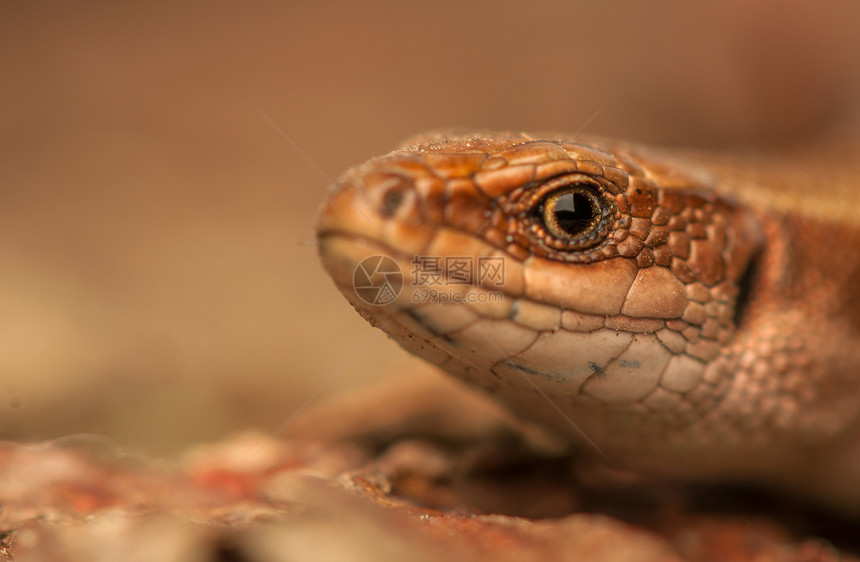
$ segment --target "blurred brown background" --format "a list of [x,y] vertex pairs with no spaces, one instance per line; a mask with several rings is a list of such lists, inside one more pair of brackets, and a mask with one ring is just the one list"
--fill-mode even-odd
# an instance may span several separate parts
[[[766,144],[810,135],[836,122],[860,102],[860,4],[845,2],[592,3],[586,2],[279,3],[264,1],[246,3],[3,2],[0,11],[0,439],[50,438],[80,432],[106,434],[126,446],[161,452],[251,426],[271,432],[362,347],[372,333],[323,274],[312,245],[314,214],[325,195],[328,178],[422,130],[447,126],[576,131],[590,120],[588,132],[662,143],[707,146]],[[379,336],[342,371],[319,399],[349,390],[416,363]],[[266,120],[265,114],[308,155],[310,163]]]

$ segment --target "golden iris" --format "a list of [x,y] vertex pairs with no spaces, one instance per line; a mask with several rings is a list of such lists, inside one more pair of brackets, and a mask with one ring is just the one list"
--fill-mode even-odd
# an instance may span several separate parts
[[574,185],[548,194],[542,203],[540,212],[543,224],[549,233],[562,240],[573,240],[588,236],[596,229],[602,216],[600,201],[593,191],[584,186]]

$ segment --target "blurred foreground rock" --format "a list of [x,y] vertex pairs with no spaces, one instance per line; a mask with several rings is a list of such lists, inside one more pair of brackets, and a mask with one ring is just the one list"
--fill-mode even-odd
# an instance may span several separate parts
[[551,441],[522,437],[521,429],[492,405],[439,377],[418,374],[399,383],[327,403],[298,417],[278,439],[251,432],[198,448],[171,462],[133,456],[96,437],[77,437],[36,444],[4,443],[0,448],[0,560],[98,561],[119,560],[199,561],[325,561],[451,560],[550,561],[782,560],[817,561],[854,559],[796,522],[798,511],[786,519],[778,509],[731,497],[710,507],[694,498],[723,492],[691,492],[667,483],[648,482],[588,465],[560,453]]

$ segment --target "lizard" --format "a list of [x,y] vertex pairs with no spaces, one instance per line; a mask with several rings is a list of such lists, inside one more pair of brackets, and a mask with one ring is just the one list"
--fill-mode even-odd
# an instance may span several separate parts
[[[854,515],[860,514],[860,223],[860,169],[852,160],[860,144],[845,142],[762,153],[720,153],[656,148],[594,136],[546,133],[443,131],[412,138],[393,152],[352,168],[337,182],[319,214],[317,229],[321,261],[338,288],[361,315],[407,350],[496,399],[520,418],[548,430],[586,453],[597,451],[610,465],[686,481],[755,483],[788,492]],[[364,285],[389,289],[385,302],[369,302],[359,292],[358,272],[363,262]],[[421,280],[416,269],[422,264],[436,268]],[[380,268],[382,256],[397,267]]]

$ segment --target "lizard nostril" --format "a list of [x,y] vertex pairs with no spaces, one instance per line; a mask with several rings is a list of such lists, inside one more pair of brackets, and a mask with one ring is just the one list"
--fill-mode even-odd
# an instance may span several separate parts
[[412,177],[386,172],[369,173],[364,179],[364,185],[363,194],[383,218],[388,219],[394,217],[407,203],[412,191],[413,183]]
[[384,216],[389,217],[393,216],[401,206],[404,200],[404,195],[402,186],[397,186],[390,189],[384,194],[383,199],[382,212]]

